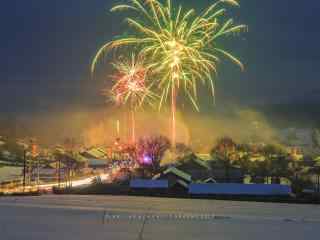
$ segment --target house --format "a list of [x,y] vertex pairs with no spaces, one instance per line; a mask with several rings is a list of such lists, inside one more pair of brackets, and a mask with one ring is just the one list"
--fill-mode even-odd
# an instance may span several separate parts
[[130,181],[130,188],[135,189],[168,189],[169,183],[168,185],[168,180],[157,180],[139,179],[135,179]]
[[168,192],[169,194],[178,195],[178,194],[182,195],[186,195],[188,192],[188,187],[192,180],[192,177],[188,174],[174,167],[170,167],[163,172],[154,176],[152,179],[155,180],[160,179],[164,179],[168,180],[168,184],[169,184],[168,188]]
[[88,168],[92,169],[93,170],[97,170],[106,169],[108,166],[108,162],[106,160],[102,159],[99,159],[91,158],[87,160],[88,162],[87,164]]
[[192,156],[178,165],[177,164],[176,168],[188,174],[192,177],[193,180],[201,180],[206,179],[211,176],[211,168],[207,162],[200,159],[195,156]]
[[180,179],[176,179],[178,180],[174,182],[170,187],[168,192],[170,193],[168,194],[172,194],[176,196],[179,195],[186,195],[188,193],[189,185],[188,183]]
[[217,182],[214,178],[210,177],[211,178],[208,178],[201,182],[204,183],[208,184],[211,183],[217,183]]
[[139,179],[135,179],[130,181],[130,190],[135,193],[139,193],[144,194],[148,193],[149,194],[156,194],[167,193],[169,186],[168,180],[155,180]]
[[192,176],[187,173],[182,171],[179,169],[175,167],[171,167],[167,169],[161,174],[161,177],[162,179],[165,178],[169,180],[169,182],[176,182],[177,180],[181,180],[187,183],[191,183],[192,181]]
[[168,180],[169,186],[169,193],[181,194],[185,194],[187,193],[189,184],[192,182],[192,176],[187,173],[180,170],[174,167],[170,167],[160,174],[155,176],[154,179],[164,179]]
[[101,148],[91,148],[81,153],[81,157],[82,156],[87,159],[87,168],[92,171],[100,171],[104,170],[109,166],[110,160],[109,160],[107,152],[105,151]]
[[217,166],[217,167],[212,168],[211,172],[211,176],[216,182],[221,183],[243,183],[244,176],[242,171],[241,168],[237,167],[231,167],[227,169],[222,167]]
[[89,149],[81,153],[81,155],[87,158],[92,159],[106,159],[107,157],[107,153],[101,148],[93,148]]
[[193,156],[176,166],[176,168],[190,175],[191,175],[193,181],[198,182],[204,182],[210,178],[216,182],[222,182],[220,183],[226,182],[243,183],[243,179],[244,177],[242,172],[240,168],[234,166],[227,168],[227,169],[220,164],[216,161],[205,161]]
[[286,185],[270,184],[240,184],[230,183],[208,184],[199,184],[195,183],[189,185],[189,194],[197,196],[223,195],[254,196],[290,196],[292,192],[291,187]]

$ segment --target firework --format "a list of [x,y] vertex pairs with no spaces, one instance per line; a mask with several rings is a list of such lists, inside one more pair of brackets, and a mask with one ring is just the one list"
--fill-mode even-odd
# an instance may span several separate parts
[[129,59],[120,59],[116,62],[112,64],[116,72],[112,76],[112,78],[115,83],[110,92],[108,90],[107,93],[111,97],[114,102],[119,105],[123,105],[128,104],[130,109],[131,126],[132,134],[132,142],[136,141],[135,140],[135,112],[137,108],[141,106],[145,101],[152,106],[152,100],[156,99],[156,95],[151,92],[150,87],[152,86],[147,86],[146,80],[147,76],[148,69],[144,65],[143,58],[132,55]]
[[184,10],[182,6],[174,7],[171,0],[166,0],[164,3],[157,0],[128,0],[126,4],[117,5],[110,10],[113,11],[122,11],[126,10],[135,12],[135,18],[129,18],[126,19],[130,27],[135,31],[130,35],[105,44],[98,52],[92,63],[92,70],[93,72],[98,60],[102,55],[106,51],[120,47],[129,46],[139,47],[144,54],[149,58],[150,66],[154,73],[158,74],[157,80],[160,91],[160,100],[159,109],[170,96],[171,99],[172,143],[175,147],[176,137],[175,123],[176,119],[176,99],[181,88],[183,88],[183,92],[187,95],[195,109],[199,110],[197,99],[197,95],[198,81],[204,84],[208,83],[211,89],[213,100],[215,95],[214,78],[217,72],[217,65],[221,57],[226,57],[238,65],[243,69],[242,63],[230,53],[219,47],[218,43],[219,39],[246,29],[246,25],[235,25],[232,19],[226,19],[226,6],[240,6],[236,0],[221,0],[217,1],[206,9],[198,16],[194,9]]
[[111,94],[114,98],[117,104],[125,104],[129,101],[131,101],[136,105],[142,105],[143,101],[148,90],[146,86],[146,79],[147,69],[143,65],[143,61],[139,59],[137,60],[133,54],[130,59],[131,60],[125,59],[120,59],[116,62],[112,64],[115,70],[115,72],[111,77],[115,83],[111,90]]

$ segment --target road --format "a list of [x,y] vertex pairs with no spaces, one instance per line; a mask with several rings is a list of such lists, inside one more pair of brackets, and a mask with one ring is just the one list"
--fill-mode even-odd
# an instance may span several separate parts
[[[67,183],[63,181],[63,182],[59,184],[58,182],[42,184],[38,185],[26,186],[25,187],[21,186],[15,188],[5,189],[1,189],[0,187],[0,192],[11,193],[24,192],[40,190],[44,190],[51,191],[53,187],[59,187],[57,186],[65,187]],[[111,180],[110,179],[111,173],[103,173],[105,174],[101,174],[88,177],[76,180],[73,180],[71,184],[74,187],[82,187],[90,185],[93,181],[99,177],[101,181],[107,182]]]
[[176,199],[112,196],[101,196],[45,195],[38,197],[28,197],[22,198],[8,197],[0,198],[0,240],[48,240],[65,239],[72,240],[119,239],[150,240],[193,239],[246,240],[250,239],[271,240],[319,239],[320,231],[320,205],[296,205],[265,203],[257,203],[205,200]]

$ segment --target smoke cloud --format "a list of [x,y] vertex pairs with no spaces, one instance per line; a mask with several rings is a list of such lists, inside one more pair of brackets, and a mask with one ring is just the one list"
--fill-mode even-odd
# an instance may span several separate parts
[[[118,136],[124,142],[128,140],[130,136],[130,120],[128,111],[124,108],[120,109],[113,107],[99,107],[83,110],[75,109],[71,109],[60,111],[55,111],[48,113],[40,113],[21,116],[6,122],[10,127],[0,133],[18,137],[35,137],[39,139],[39,143],[46,145],[50,145],[61,143],[67,138],[71,138],[81,145],[86,147],[112,144]],[[267,143],[272,143],[277,142],[278,136],[277,130],[268,122],[263,114],[251,109],[244,109],[239,107],[235,107],[224,112],[217,112],[206,114],[195,112],[177,112],[177,142],[189,145],[195,152],[207,153],[215,143],[217,139],[224,136],[228,136],[232,138],[237,142],[242,142],[259,141]],[[163,135],[170,138],[170,113],[169,109],[164,109],[160,112],[148,109],[150,110],[139,110],[136,114],[136,130],[137,138],[146,136]],[[117,122],[119,122],[119,134],[117,128]]]

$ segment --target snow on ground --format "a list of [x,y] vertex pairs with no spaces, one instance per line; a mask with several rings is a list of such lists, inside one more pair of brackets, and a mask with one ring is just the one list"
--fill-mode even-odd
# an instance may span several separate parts
[[47,195],[39,197],[15,198],[0,198],[0,222],[1,240],[20,239],[26,240],[59,239],[77,240],[88,239],[156,239],[166,240],[177,239],[197,239],[242,240],[255,239],[264,240],[277,239],[282,240],[318,239],[320,232],[320,205],[306,205],[238,202],[209,200],[176,199],[116,196],[59,196]]

